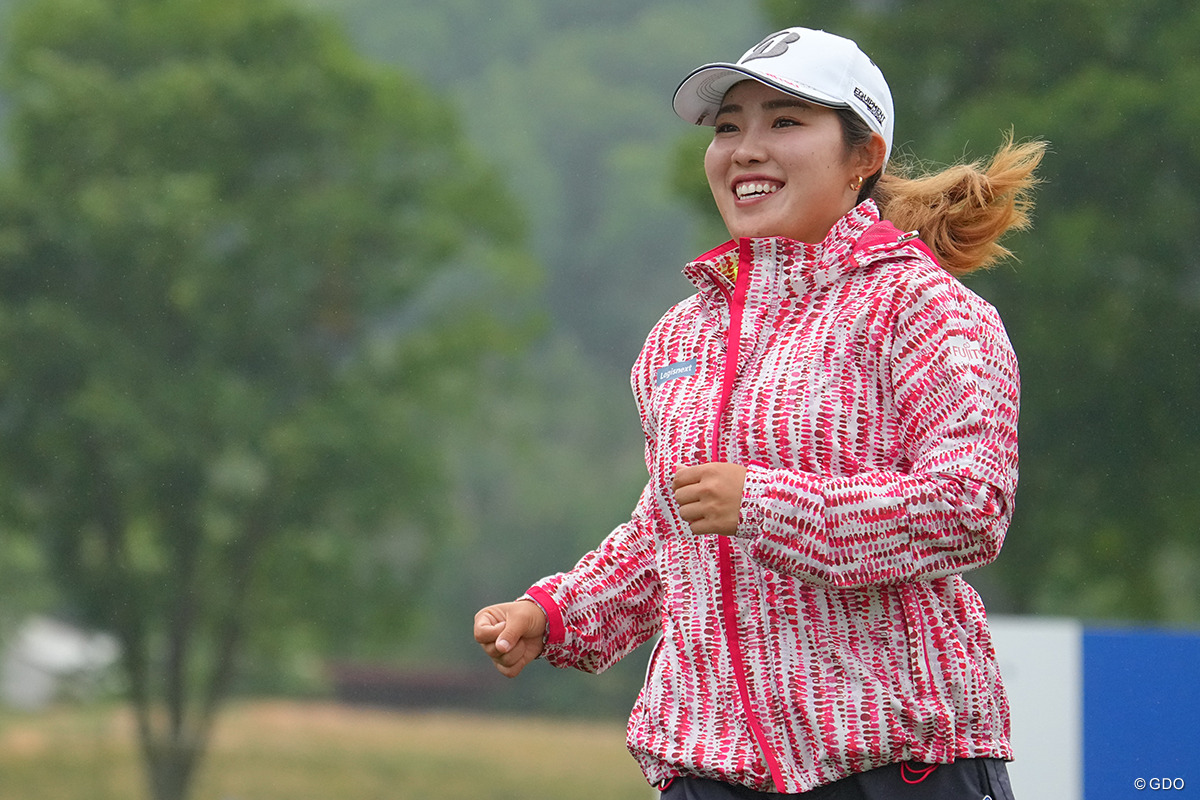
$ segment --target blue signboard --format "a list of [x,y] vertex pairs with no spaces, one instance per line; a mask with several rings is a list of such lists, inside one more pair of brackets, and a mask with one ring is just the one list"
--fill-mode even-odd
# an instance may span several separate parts
[[1082,638],[1084,795],[1087,800],[1200,795],[1200,737],[1196,736],[1200,718],[1200,636],[1176,632],[1084,629]]

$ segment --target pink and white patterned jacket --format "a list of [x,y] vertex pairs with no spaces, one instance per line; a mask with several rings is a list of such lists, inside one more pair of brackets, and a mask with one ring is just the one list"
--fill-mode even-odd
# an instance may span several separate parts
[[[628,726],[628,746],[653,785],[683,774],[793,794],[894,761],[942,762],[971,757],[1011,758],[1008,711],[982,603],[960,574],[997,556],[1011,516],[1017,479],[1018,370],[1014,354],[996,310],[935,264],[922,244],[882,222],[872,200],[841,218],[820,246],[783,239],[740,240],[712,251],[684,269],[700,291],[668,311],[650,334],[631,375],[644,432],[649,480],[632,516],[568,572],[542,579],[526,594],[548,612],[547,658],[552,664],[599,672],[639,645],[660,634]],[[670,482],[678,464],[731,461],[748,467],[737,536],[695,536],[680,518]]]

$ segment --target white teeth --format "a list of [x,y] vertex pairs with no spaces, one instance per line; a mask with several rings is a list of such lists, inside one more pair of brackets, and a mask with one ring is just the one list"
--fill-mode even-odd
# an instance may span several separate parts
[[737,186],[735,190],[738,197],[743,198],[749,197],[755,195],[761,195],[773,193],[779,190],[779,186],[773,184],[761,183],[742,183]]

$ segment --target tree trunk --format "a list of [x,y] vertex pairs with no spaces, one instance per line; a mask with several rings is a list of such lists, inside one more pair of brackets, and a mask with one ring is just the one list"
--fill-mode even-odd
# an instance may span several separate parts
[[[246,604],[254,565],[271,528],[264,518],[270,514],[271,501],[260,502],[234,559],[228,594],[229,608],[218,617],[210,642],[214,651],[206,666],[207,682],[188,674],[198,628],[191,622],[196,612],[187,588],[195,578],[195,562],[187,558],[177,580],[183,595],[177,601],[162,675],[154,677],[147,667],[143,638],[133,628],[126,663],[149,786],[151,800],[187,800],[192,783],[205,754],[217,714],[229,691],[244,635]],[[165,689],[160,699],[150,690],[157,677]]]
[[191,788],[191,780],[198,762],[198,753],[195,748],[179,742],[175,742],[152,747],[146,754],[149,786],[151,800],[186,800]]

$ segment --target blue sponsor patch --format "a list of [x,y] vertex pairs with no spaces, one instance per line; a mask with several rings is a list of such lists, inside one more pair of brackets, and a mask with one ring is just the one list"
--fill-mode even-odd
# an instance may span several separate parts
[[679,378],[694,376],[696,372],[697,364],[697,359],[693,358],[685,361],[676,362],[660,368],[656,372],[655,385],[660,386],[669,381]]

